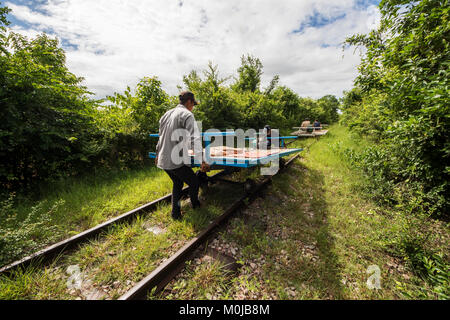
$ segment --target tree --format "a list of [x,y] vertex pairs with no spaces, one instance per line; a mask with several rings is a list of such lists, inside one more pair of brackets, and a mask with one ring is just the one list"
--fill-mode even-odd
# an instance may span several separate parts
[[161,88],[161,82],[155,77],[143,77],[138,84],[136,90],[136,98],[131,106],[133,116],[140,127],[141,134],[147,135],[151,132],[155,132],[158,131],[159,125],[158,125],[160,117],[171,107],[168,94]]
[[248,91],[253,92],[259,91],[263,66],[260,60],[250,55],[244,56],[244,54],[241,58],[241,65],[238,69],[238,73],[239,77],[236,82],[232,87],[233,90],[240,92]]
[[44,34],[30,40],[18,34],[10,32],[5,47],[7,54],[0,57],[0,99],[2,106],[0,113],[2,121],[0,125],[0,160],[3,164],[0,170],[0,179],[2,183],[28,183],[33,180],[51,176],[70,167],[80,167],[89,162],[89,157],[96,152],[94,146],[88,142],[93,126],[92,112],[94,103],[88,99],[89,92],[81,85],[82,79],[69,72],[65,64],[65,52],[58,47],[58,41],[50,38]]
[[1,1],[0,3],[0,53],[7,54],[7,52],[5,48],[6,38],[6,30],[5,26],[7,26],[11,23],[7,20],[6,15],[12,10],[7,7],[1,7]]
[[219,78],[218,65],[214,65],[209,61],[207,69],[203,71],[203,79],[198,75],[196,71],[192,71],[189,75],[183,77],[183,81],[186,87],[193,92],[199,101],[199,105],[195,107],[194,112],[196,116],[196,120],[203,122],[203,131],[212,128],[221,129],[234,128],[239,121],[239,115],[236,105],[233,101],[231,90],[224,85],[228,78]]
[[264,90],[264,94],[266,95],[270,95],[274,89],[278,86],[279,80],[279,75],[275,75],[271,81],[268,87]]
[[[383,159],[382,163],[389,168],[390,178],[398,186],[407,183],[411,188],[418,203],[426,203],[430,212],[448,207],[449,182],[449,170],[450,143],[448,138],[450,98],[449,94],[450,80],[449,64],[450,58],[449,42],[450,36],[449,12],[450,8],[448,0],[424,0],[418,1],[396,0],[383,0],[379,5],[382,16],[380,27],[366,35],[356,35],[347,39],[347,44],[366,47],[366,52],[363,56],[356,82],[362,93],[362,107],[358,113],[353,107],[353,123],[372,135],[378,136],[380,150],[377,154]],[[380,125],[374,126],[374,121]]]
[[323,113],[319,115],[321,122],[326,123],[332,123],[337,122],[339,117],[338,115],[338,111],[340,104],[338,99],[333,95],[326,95],[318,100],[318,103],[320,108],[322,112]]
[[306,115],[306,110],[302,110],[300,103],[300,99],[298,95],[293,91],[289,88],[285,86],[279,86],[273,91],[272,96],[277,103],[288,123],[286,125],[290,127],[297,125],[301,119],[303,119]]

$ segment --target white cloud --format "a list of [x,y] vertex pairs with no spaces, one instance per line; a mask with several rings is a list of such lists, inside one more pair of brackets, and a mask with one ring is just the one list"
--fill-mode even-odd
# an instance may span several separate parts
[[[15,18],[32,26],[28,29],[13,25],[12,30],[30,35],[43,30],[74,45],[66,48],[68,66],[75,75],[85,77],[87,87],[99,97],[116,92],[122,92],[128,84],[132,87],[144,76],[158,76],[167,92],[171,94],[177,94],[177,84],[182,84],[182,76],[193,70],[204,70],[210,60],[219,65],[219,71],[222,76],[236,75],[241,55],[249,53],[261,59],[264,66],[263,88],[275,74],[280,74],[280,83],[290,87],[302,96],[319,97],[326,94],[342,95],[342,91],[351,88],[359,58],[352,50],[346,50],[344,59],[342,49],[339,44],[348,36],[360,32],[365,33],[378,21],[378,10],[373,6],[363,10],[355,10],[355,0],[287,0],[283,1],[263,0],[232,0],[222,1],[200,0],[193,1],[167,0],[128,0],[70,0],[64,1],[50,0],[36,10],[9,2],[6,3]],[[345,14],[342,18],[320,28],[306,26],[302,33],[292,33],[315,12],[328,19]]]

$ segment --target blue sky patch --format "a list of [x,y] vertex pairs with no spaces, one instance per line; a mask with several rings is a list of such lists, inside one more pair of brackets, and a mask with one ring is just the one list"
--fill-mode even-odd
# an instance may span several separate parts
[[[11,22],[10,27],[14,26],[18,26],[24,29],[34,29],[52,36],[54,35],[54,31],[51,27],[41,28],[43,27],[37,28],[38,24],[29,23],[25,21],[17,19],[14,14],[14,10],[7,15],[7,20]],[[44,15],[49,15],[46,11],[42,9],[42,5],[46,4],[49,0],[9,0],[11,1],[2,2],[2,6],[3,5],[9,6],[6,4],[10,3],[21,6],[26,6],[32,11],[40,13]],[[64,50],[69,51],[77,50],[78,46],[63,38],[58,36],[61,46]]]
[[329,24],[331,24],[338,20],[343,19],[346,17],[346,13],[331,17],[328,17],[316,11],[315,11],[313,15],[309,16],[306,20],[301,23],[299,28],[297,29],[292,31],[292,33],[303,33],[305,29],[309,27],[316,28],[320,28]]
[[[306,28],[320,28],[333,23],[346,17],[346,13],[339,14],[331,17],[328,17],[315,10],[313,15],[308,16],[306,20],[302,21],[298,29],[293,30],[290,34],[303,33]],[[355,3],[354,8],[358,10],[363,10],[372,5],[378,6],[381,0],[356,0]]]
[[[46,14],[45,10],[42,10],[41,6],[46,3],[47,3],[47,0],[10,0],[8,1],[2,1],[2,6],[7,6],[7,3],[10,3],[21,6],[26,6],[31,9],[30,10],[44,14]],[[14,16],[14,10],[7,15],[8,22],[9,20],[11,24],[10,26],[19,26],[23,28],[28,29],[32,27],[32,24],[26,22],[18,19]]]
[[355,6],[355,9],[364,9],[372,5],[378,6],[381,1],[382,0],[356,0]]
[[75,51],[79,49],[78,45],[73,44],[67,40],[65,39],[60,38],[60,43],[63,49],[67,51]]
[[[67,58],[73,73],[86,78],[86,86],[99,97],[118,92],[128,85],[134,85],[139,77],[150,75],[160,76],[166,89],[172,94],[177,94],[182,70],[202,68],[211,59],[220,66],[225,74],[232,74],[239,65],[239,56],[248,53],[254,54],[265,63],[267,75],[261,82],[270,81],[271,73],[280,75],[284,84],[305,96],[318,97],[328,94],[338,95],[351,87],[360,56],[349,54],[343,60],[340,44],[347,36],[369,29],[379,21],[380,13],[374,8],[381,0],[353,0],[347,1],[327,0],[317,4],[316,0],[304,0],[305,6],[298,6],[298,11],[307,8],[308,12],[292,12],[293,2],[282,1],[276,4],[279,10],[272,10],[272,1],[266,0],[256,6],[237,0],[204,2],[180,0],[162,1],[157,5],[152,1],[131,0],[125,1],[100,0],[93,10],[93,1],[67,0],[1,0],[1,5],[15,8],[6,18],[11,22],[10,28],[31,36],[45,31],[50,37],[59,39],[59,46],[68,53]],[[75,13],[84,13],[81,19],[73,19]],[[335,28],[329,32],[323,31],[338,24],[339,30]],[[271,41],[260,43],[262,35]],[[264,14],[271,23],[260,20]],[[129,9],[123,10],[123,6],[130,4]],[[362,19],[352,19],[360,14]],[[111,20],[110,26],[104,24]],[[117,16],[118,24],[113,20]],[[272,23],[278,27],[273,29]]]

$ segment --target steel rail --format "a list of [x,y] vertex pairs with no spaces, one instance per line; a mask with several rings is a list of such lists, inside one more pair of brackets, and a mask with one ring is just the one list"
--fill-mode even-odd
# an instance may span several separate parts
[[[134,300],[145,299],[148,292],[156,287],[156,292],[158,292],[182,269],[184,262],[190,259],[195,253],[198,247],[210,237],[214,230],[227,220],[235,211],[247,205],[246,199],[252,200],[261,190],[271,182],[272,176],[264,179],[261,183],[257,185],[249,192],[244,195],[238,200],[233,203],[224,213],[213,221],[207,228],[192,239],[181,248],[173,255],[162,263],[156,269],[143,279],[117,300]],[[281,172],[299,156],[299,153],[287,161],[277,174]]]
[[[125,213],[71,237],[51,245],[36,252],[21,259],[6,265],[0,268],[0,274],[8,274],[20,267],[24,268],[30,265],[31,263],[39,261],[42,263],[50,260],[63,252],[73,248],[79,244],[93,238],[108,228],[115,224],[130,221],[138,215],[146,211],[150,211],[156,209],[159,204],[171,201],[171,193]],[[208,180],[213,181],[217,180],[223,176],[228,174],[231,172],[224,170],[208,178]],[[183,187],[183,196],[188,194],[189,187]]]

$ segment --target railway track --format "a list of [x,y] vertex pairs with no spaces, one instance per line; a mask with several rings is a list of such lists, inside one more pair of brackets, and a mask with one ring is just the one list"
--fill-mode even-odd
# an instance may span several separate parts
[[[218,217],[204,230],[188,242],[174,254],[160,265],[152,272],[119,298],[119,300],[134,300],[145,299],[150,290],[155,294],[159,292],[183,269],[186,262],[195,257],[197,249],[211,237],[220,227],[224,225],[235,212],[244,207],[252,200],[270,183],[272,178],[269,177],[264,179],[261,183],[255,185],[229,207],[223,214]],[[284,169],[298,157],[298,154],[285,162],[277,174]]]
[[[156,292],[158,292],[166,286],[183,268],[185,262],[195,257],[198,253],[197,249],[217,231],[235,212],[244,207],[258,195],[263,188],[270,184],[272,178],[265,178],[261,183],[257,184],[253,182],[252,184],[240,183],[241,187],[244,186],[244,194],[236,201],[222,214],[213,221],[209,226],[188,242],[174,254],[164,261],[147,276],[135,285],[126,293],[121,292],[120,300],[126,300],[141,299],[146,297],[149,290],[156,287]],[[41,250],[20,260],[5,266],[0,269],[0,274],[9,276],[14,274],[13,270],[24,269],[35,262],[40,266],[45,266],[47,262],[54,261],[56,257],[62,254],[66,255],[68,250],[79,248],[77,246],[89,241],[108,229],[117,224],[124,222],[130,222],[136,219],[140,214],[146,214],[155,209],[161,204],[170,202],[171,198],[171,193],[130,211],[63,241],[56,243]],[[237,184],[237,182],[225,179],[223,178],[233,172],[233,170],[225,170],[207,178],[211,183],[220,182]],[[287,163],[281,158],[280,168],[284,168],[299,155],[292,157]],[[186,187],[182,190],[187,196],[188,188]]]
[[[87,241],[95,237],[112,226],[119,223],[132,221],[138,215],[146,212],[150,212],[154,210],[161,204],[170,202],[172,194],[168,194],[164,196],[125,213],[69,238],[51,245],[23,258],[0,268],[0,274],[5,274],[7,275],[19,268],[25,268],[35,262],[44,263],[53,259],[64,252],[74,248],[78,245]],[[208,178],[212,182],[219,181],[225,176],[231,173],[231,171],[224,170]],[[188,193],[189,188],[185,187],[183,190],[183,194],[185,197]]]

